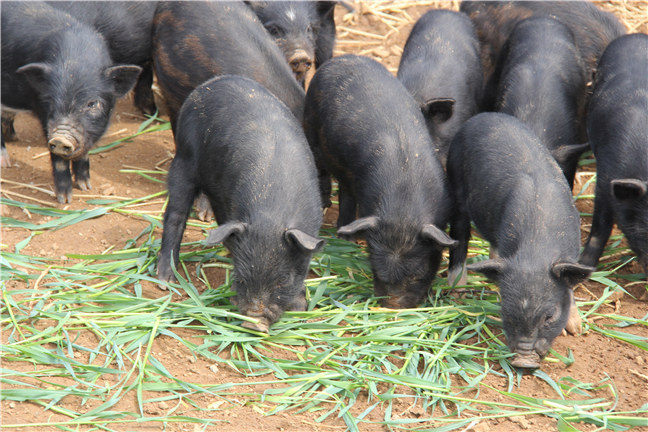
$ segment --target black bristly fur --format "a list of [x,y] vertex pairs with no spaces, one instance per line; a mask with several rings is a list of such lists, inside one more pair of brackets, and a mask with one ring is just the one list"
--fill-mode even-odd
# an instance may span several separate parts
[[[451,144],[447,169],[457,208],[451,224],[451,235],[459,241],[459,247],[450,251],[450,273],[460,270],[465,261],[472,220],[480,233],[498,253],[499,258],[474,264],[474,269],[483,273],[498,283],[500,289],[502,321],[509,348],[519,354],[537,353],[537,358],[542,358],[548,351],[554,339],[566,325],[570,313],[572,284],[587,277],[589,269],[577,265],[580,241],[580,226],[579,215],[573,204],[571,192],[560,169],[547,150],[529,128],[512,116],[498,113],[482,113],[467,121]],[[556,273],[558,268],[567,269],[561,272]]]
[[229,223],[236,224],[222,240],[231,252],[234,263],[234,287],[238,306],[242,313],[265,318],[270,325],[286,310],[305,308],[304,280],[312,256],[287,235],[287,230],[297,229],[311,238],[316,250],[320,248],[322,241],[316,238],[322,219],[314,161],[301,126],[286,106],[256,82],[243,77],[225,76],[207,81],[189,95],[179,114],[176,135],[177,152],[168,174],[169,203],[164,216],[164,229],[157,273],[162,280],[174,279],[170,261],[178,263],[180,242],[194,197],[199,192],[205,192],[214,211],[220,230]]
[[151,37],[153,17],[156,7],[155,1],[48,1],[49,5],[57,9],[63,10],[78,20],[91,26],[104,37],[108,45],[113,62],[123,64],[135,64],[143,68],[134,89],[134,105],[144,113],[151,115],[155,113],[156,109],[153,92],[151,87],[153,82]]
[[191,91],[211,77],[230,74],[244,76],[260,83],[289,107],[295,117],[301,120],[303,113],[304,91],[295,78],[281,51],[252,10],[243,3],[214,1],[210,2],[160,2],[156,10],[153,27],[153,48],[154,68],[160,88],[165,99],[171,122],[175,132],[176,118],[182,104]]
[[[288,61],[299,50],[303,50],[309,57],[311,63],[317,68],[333,56],[333,50],[335,43],[336,28],[334,18],[334,11],[337,1],[248,1],[247,3],[254,11],[280,48]],[[305,76],[299,76],[299,80],[303,86]]]
[[[398,78],[412,95],[422,108],[437,153],[444,166],[451,140],[464,122],[478,112],[481,100],[483,74],[479,55],[479,43],[471,21],[465,14],[447,10],[431,10],[421,17],[414,26],[405,45],[398,70]],[[449,98],[453,101],[449,115],[440,115],[433,109],[428,109],[431,101],[441,100]]]
[[[596,265],[602,253],[615,221],[626,237],[631,248],[637,255],[648,276],[648,195],[645,191],[648,187],[648,81],[648,36],[639,33],[621,37],[609,45],[600,61],[593,94],[589,108],[587,124],[590,143],[597,161],[597,177],[593,219],[591,231],[580,261],[589,265]],[[621,188],[625,184],[633,188]]]
[[89,178],[87,153],[106,130],[116,99],[124,94],[133,86],[141,69],[133,65],[113,66],[105,40],[95,30],[72,17],[41,2],[10,2],[2,5],[2,104],[15,109],[32,110],[39,119],[48,140],[54,128],[64,127],[76,141],[74,153],[65,158],[52,153],[51,157],[57,199],[61,202],[71,202],[72,182],[69,166],[69,159],[77,176],[76,181],[83,188],[89,188]]
[[418,105],[400,82],[378,63],[366,57],[346,55],[332,59],[320,68],[311,82],[306,98],[304,121],[306,134],[318,165],[323,198],[326,204],[330,190],[329,172],[338,179],[340,210],[338,222],[339,232],[353,234],[352,223],[358,214],[361,219],[355,222],[366,221],[361,232],[354,233],[366,236],[374,279],[376,295],[387,296],[385,304],[391,307],[413,307],[425,299],[440,262],[442,246],[437,242],[425,239],[421,231],[427,223],[444,229],[449,219],[451,204],[448,197],[447,182],[443,168],[433,153],[431,139],[425,127],[425,121]]
[[578,132],[582,129],[579,117],[581,95],[585,93],[586,83],[582,62],[571,31],[567,27],[556,20],[546,17],[533,17],[521,21],[516,25],[505,45],[500,56],[496,74],[500,76],[496,102],[496,111],[514,116],[530,127],[557,161],[570,185],[572,187],[579,157],[589,147],[577,144],[585,142],[585,135]]
[[[532,16],[547,16],[556,19],[570,29],[582,60],[584,69],[583,73],[588,81],[592,81],[598,60],[609,43],[626,32],[625,28],[614,15],[601,9],[591,2],[585,1],[461,1],[460,10],[469,15],[475,26],[480,42],[485,84],[483,110],[493,111],[495,98],[499,78],[494,71],[503,47],[514,27],[519,21]],[[581,96],[580,107],[586,107],[589,92],[584,92]],[[584,110],[579,114],[584,117]]]

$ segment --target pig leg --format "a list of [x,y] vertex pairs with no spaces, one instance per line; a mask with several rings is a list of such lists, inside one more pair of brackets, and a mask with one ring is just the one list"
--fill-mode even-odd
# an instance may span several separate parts
[[72,161],[72,169],[77,185],[81,190],[86,191],[91,190],[89,167],[89,159],[88,154],[82,158]]
[[134,89],[134,105],[143,113],[149,115],[153,115],[156,110],[154,99],[154,95],[152,90],[153,76],[152,65],[149,63],[143,67],[142,71],[139,76]]
[[56,196],[59,203],[71,203],[72,199],[72,178],[70,170],[69,161],[57,155],[50,153],[54,182]]
[[15,114],[9,113],[3,111],[1,117],[2,132],[3,142],[6,138],[7,141],[15,141],[17,138],[16,133],[14,127],[14,122]]
[[454,239],[458,241],[458,245],[450,249],[450,253],[448,275],[448,286],[466,285],[466,272],[465,263],[470,235],[470,219],[467,213],[457,210],[452,220],[450,230],[450,236]]
[[355,220],[356,216],[356,207],[357,207],[355,199],[352,194],[348,193],[346,188],[340,183],[338,196],[339,200],[339,214],[337,224],[338,228],[349,224]]
[[182,238],[193,201],[197,192],[196,187],[188,176],[193,171],[189,164],[176,157],[173,161],[169,170],[168,179],[168,204],[164,215],[162,243],[158,263],[158,279],[165,281],[171,281],[176,280],[171,266],[172,257],[174,265],[178,265],[179,257],[179,250]]
[[583,264],[595,267],[603,251],[611,232],[614,221],[613,212],[609,201],[611,198],[606,194],[602,194],[599,188],[597,188],[595,199],[595,203],[591,231],[586,243],[582,254],[579,261]]
[[10,167],[11,163],[8,152],[5,145],[4,139],[4,135],[3,134],[1,139],[0,156],[0,167],[5,168]]

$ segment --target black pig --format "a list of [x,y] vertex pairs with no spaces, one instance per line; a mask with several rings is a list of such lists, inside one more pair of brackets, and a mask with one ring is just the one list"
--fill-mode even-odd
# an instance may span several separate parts
[[112,60],[117,63],[124,63],[135,64],[143,68],[134,89],[134,105],[144,113],[152,115],[156,110],[152,88],[153,78],[151,48],[151,37],[153,16],[156,8],[156,1],[48,1],[50,6],[64,11],[80,21],[89,25],[103,35],[108,45]]
[[631,248],[637,255],[648,276],[648,75],[648,36],[644,34],[631,34],[617,39],[609,45],[599,63],[594,92],[589,106],[587,124],[590,143],[597,161],[597,180],[592,227],[580,261],[588,265],[596,265],[601,255],[615,220],[626,237]]
[[153,47],[154,67],[159,86],[165,99],[174,132],[177,113],[185,99],[193,89],[214,76],[230,74],[243,76],[256,80],[286,104],[300,121],[303,114],[304,91],[294,77],[280,50],[251,9],[241,2],[197,2],[159,2],[155,15],[153,30]]
[[376,296],[386,296],[384,304],[389,307],[414,307],[424,299],[440,263],[442,249],[455,243],[443,230],[448,222],[451,208],[445,175],[440,162],[433,154],[432,143],[419,107],[400,82],[378,63],[366,57],[347,55],[331,59],[316,72],[307,92],[304,116],[304,127],[318,166],[323,197],[327,201],[330,188],[329,171],[339,181],[339,203],[338,234],[344,237],[365,236],[368,246]]
[[[502,49],[512,30],[519,21],[532,16],[549,16],[567,26],[573,33],[575,43],[583,60],[584,74],[589,82],[592,79],[598,60],[609,43],[626,32],[624,27],[613,14],[604,11],[588,1],[461,1],[460,10],[468,14],[473,21],[480,41],[485,87],[483,108],[492,111],[499,77],[493,73]],[[588,91],[582,95],[583,101],[580,106],[586,106]]]
[[426,120],[428,129],[432,137],[436,152],[444,165],[447,158],[448,148],[453,137],[464,122],[479,111],[482,88],[482,72],[479,54],[479,43],[470,19],[464,14],[446,10],[431,10],[419,19],[410,33],[402,54],[397,76],[419,104]]
[[311,256],[323,246],[323,241],[316,237],[322,221],[314,161],[300,124],[285,105],[259,84],[244,77],[224,76],[207,81],[189,95],[179,114],[175,138],[177,151],[168,174],[169,203],[164,216],[164,228],[157,274],[161,280],[173,280],[171,258],[178,264],[180,243],[194,197],[200,191],[206,193],[220,227],[210,232],[208,244],[223,242],[231,252],[234,263],[234,286],[238,308],[242,313],[259,319],[259,325],[246,325],[265,332],[287,310],[304,310],[306,305],[304,283]]
[[467,121],[451,144],[448,161],[448,173],[457,207],[451,225],[451,235],[459,240],[459,246],[451,251],[449,275],[452,281],[459,277],[466,256],[471,220],[499,257],[469,265],[467,269],[482,273],[499,285],[503,326],[509,348],[515,354],[512,363],[515,367],[536,368],[549,349],[553,340],[564,328],[573,333],[579,332],[580,320],[573,299],[572,289],[574,285],[588,278],[593,268],[577,263],[580,243],[579,215],[573,204],[571,192],[558,165],[530,129],[512,116],[498,113],[482,113]]
[[317,68],[326,61],[332,57],[336,30],[334,18],[334,9],[338,2],[334,1],[247,1],[246,3],[252,8],[268,31],[282,50],[298,81],[304,85],[306,75],[313,65]]
[[64,12],[55,9],[42,2],[7,2],[2,5],[1,29],[2,43],[1,97],[3,105],[13,109],[33,111],[40,120],[50,149],[56,195],[59,203],[72,202],[72,185],[70,163],[78,186],[84,190],[90,189],[88,151],[106,130],[116,99],[127,93],[134,85],[141,70],[137,65],[113,65],[106,42],[99,33]]
[[582,108],[577,105],[585,92],[586,82],[579,53],[575,45],[571,31],[564,25],[554,19],[546,17],[532,17],[521,21],[517,24],[506,43],[499,60],[498,69],[501,69],[496,102],[496,110],[514,116],[529,126],[557,161],[572,187],[579,157],[590,146],[585,142],[585,135],[578,132],[581,128],[579,117]]

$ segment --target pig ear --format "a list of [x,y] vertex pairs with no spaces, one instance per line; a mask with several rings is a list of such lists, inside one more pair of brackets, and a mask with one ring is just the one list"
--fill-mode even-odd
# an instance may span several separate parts
[[41,92],[49,76],[52,72],[51,66],[45,63],[29,63],[17,69],[16,72],[24,76],[30,86],[38,92]]
[[336,1],[318,1],[316,4],[317,11],[319,15],[325,15],[332,12],[338,2]]
[[244,1],[245,4],[253,10],[255,11],[255,12],[264,8],[268,5],[266,1]]
[[611,181],[612,194],[618,201],[625,201],[636,200],[645,195],[648,189],[648,183],[638,179],[617,179]]
[[134,65],[121,65],[110,67],[105,70],[105,74],[108,79],[114,83],[114,95],[119,98],[123,96],[131,90],[135,84],[142,70],[141,67]]
[[453,114],[453,109],[455,100],[451,98],[435,98],[427,101],[422,105],[421,109],[423,114],[425,118],[433,118],[440,122],[444,122],[450,119]]
[[556,148],[551,151],[552,156],[559,164],[564,165],[569,164],[574,158],[578,159],[582,153],[590,149],[589,143],[584,143],[582,144],[564,145]]
[[337,232],[337,236],[344,238],[351,238],[359,235],[363,235],[365,231],[376,228],[378,226],[379,218],[376,216],[369,216],[358,219],[351,223],[347,225],[340,227]]
[[248,224],[241,222],[229,222],[219,226],[215,229],[209,231],[208,237],[205,243],[208,246],[212,246],[225,241],[232,237],[234,235],[241,234],[248,228]]
[[319,251],[325,245],[325,241],[309,235],[298,229],[289,229],[285,231],[284,238],[288,241],[295,245],[304,252],[310,253],[314,253]]
[[481,273],[482,274],[492,281],[496,282],[499,278],[504,269],[504,261],[498,258],[499,259],[490,259],[468,265],[467,268],[469,271]]
[[592,267],[579,263],[561,262],[557,262],[552,265],[551,270],[552,274],[559,279],[565,281],[568,285],[573,286],[587,279],[595,269]]
[[443,247],[452,247],[457,246],[458,242],[449,237],[444,231],[432,224],[425,224],[421,232],[421,235],[424,239],[432,241],[439,244]]

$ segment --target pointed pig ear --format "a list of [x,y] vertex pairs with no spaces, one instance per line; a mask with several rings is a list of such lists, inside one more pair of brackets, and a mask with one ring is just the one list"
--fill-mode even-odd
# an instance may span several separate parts
[[449,237],[444,231],[432,224],[426,224],[423,228],[420,235],[425,239],[437,243],[443,247],[452,247],[457,246],[458,242]]
[[490,259],[468,265],[467,268],[469,271],[481,273],[489,279],[494,282],[498,281],[504,269],[505,265],[502,259],[496,258],[498,259]]
[[134,65],[120,65],[107,68],[104,73],[109,80],[113,82],[114,88],[113,94],[118,98],[123,96],[131,90],[135,84],[142,70],[141,67]]
[[578,144],[564,145],[556,148],[551,151],[553,158],[562,166],[569,164],[573,159],[578,159],[582,153],[590,149],[589,143],[584,143],[582,144]]
[[205,243],[208,246],[212,246],[222,242],[226,241],[233,236],[244,232],[248,228],[248,224],[241,222],[229,222],[209,231],[208,237]]
[[639,179],[617,179],[611,181],[612,193],[615,198],[620,201],[627,201],[636,200],[645,195],[648,189],[648,183]]
[[352,238],[358,236],[364,235],[367,230],[374,229],[378,226],[379,220],[378,216],[368,216],[356,220],[350,224],[340,227],[337,232],[337,235],[342,238]]
[[587,279],[595,269],[592,267],[578,263],[562,262],[557,262],[552,265],[551,270],[552,274],[557,278],[564,281],[571,287]]
[[435,98],[427,101],[421,106],[421,110],[425,118],[433,118],[440,122],[444,122],[448,120],[452,117],[455,100],[451,98]]
[[45,63],[29,63],[17,69],[16,72],[24,77],[32,88],[38,92],[41,93],[46,84],[47,81],[53,70],[52,70],[51,66]]
[[298,229],[289,229],[285,231],[284,238],[289,242],[293,244],[298,247],[301,251],[309,253],[314,253],[319,251],[325,245],[325,241],[309,235]]

